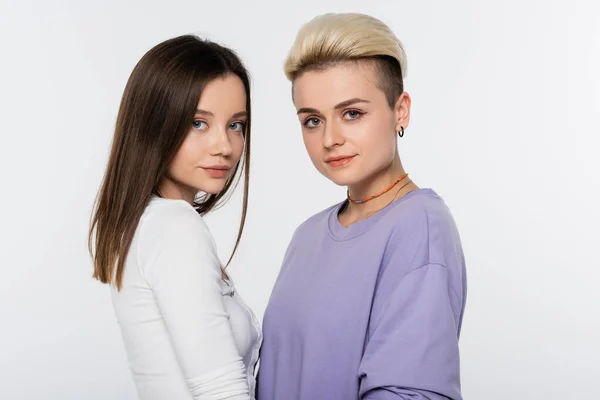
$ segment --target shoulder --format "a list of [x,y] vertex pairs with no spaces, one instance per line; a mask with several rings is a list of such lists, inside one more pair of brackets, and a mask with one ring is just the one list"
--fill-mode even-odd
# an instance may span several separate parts
[[161,233],[161,237],[169,236],[173,235],[177,236],[192,235],[196,237],[201,236],[210,236],[210,233],[204,220],[191,205],[182,200],[176,200],[153,198],[148,205],[140,221],[139,228],[141,234],[146,234],[150,232]]
[[454,221],[450,211],[443,199],[437,193],[430,189],[419,189],[419,190],[409,193],[405,199],[400,199],[395,207],[391,210],[387,219],[393,226],[393,230],[409,230],[415,233],[419,233],[429,235],[440,229],[453,229]]
[[329,221],[331,213],[338,209],[342,203],[337,203],[315,214],[308,218],[299,225],[295,231],[294,237],[311,236],[318,234],[320,232],[327,232],[327,228]]
[[153,198],[144,212],[138,226],[138,259],[144,264],[162,254],[168,254],[175,253],[181,256],[192,255],[201,252],[205,254],[207,252],[216,253],[216,247],[213,238],[205,221],[192,206],[184,201]]
[[389,240],[392,248],[401,249],[404,254],[413,254],[415,261],[419,260],[422,264],[438,264],[447,265],[449,257],[453,259],[462,253],[459,234],[453,217],[445,202],[437,193],[430,189],[422,189],[410,193],[406,199],[400,199],[397,205],[391,210],[386,219],[390,227],[390,235]]

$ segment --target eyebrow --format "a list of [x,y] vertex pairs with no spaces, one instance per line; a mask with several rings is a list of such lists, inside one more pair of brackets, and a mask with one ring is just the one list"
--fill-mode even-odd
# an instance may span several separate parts
[[[200,109],[197,109],[195,115],[205,115],[209,116],[214,117],[214,114],[208,111]],[[231,119],[242,117],[246,117],[248,116],[248,112],[246,111],[241,111],[232,115]]]
[[[353,99],[346,100],[342,102],[341,102],[334,106],[334,109],[337,110],[347,107],[354,104],[361,103],[370,103],[370,101],[358,98],[351,98]],[[317,109],[313,108],[302,108],[298,109],[297,114],[306,113],[320,113]]]

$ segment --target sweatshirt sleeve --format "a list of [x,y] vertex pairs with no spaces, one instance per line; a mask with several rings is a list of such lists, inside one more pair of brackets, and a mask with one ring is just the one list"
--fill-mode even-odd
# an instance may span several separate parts
[[166,206],[145,222],[141,231],[138,250],[139,267],[151,287],[175,353],[193,399],[227,399],[246,400],[250,398],[244,363],[237,349],[227,313],[224,306],[220,284],[221,274],[220,264],[212,236],[203,220],[193,208],[183,203],[174,203]]
[[457,313],[452,307],[451,294],[448,283],[448,272],[445,266],[437,264],[429,264],[412,271],[402,278],[390,291],[380,312],[372,318],[369,337],[359,369],[360,388],[359,393],[361,400],[422,400],[462,400],[460,385],[458,337],[459,322]]

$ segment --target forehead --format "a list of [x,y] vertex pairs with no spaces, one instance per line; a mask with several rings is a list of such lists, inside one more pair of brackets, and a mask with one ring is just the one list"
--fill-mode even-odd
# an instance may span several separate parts
[[207,83],[203,90],[198,103],[198,108],[208,111],[219,111],[211,109],[235,109],[236,113],[240,109],[245,109],[246,103],[246,94],[244,85],[241,79],[237,75],[229,74],[222,77],[217,78]]
[[360,98],[375,102],[382,100],[385,101],[385,95],[378,87],[377,75],[373,64],[350,62],[326,68],[326,70],[310,70],[302,74],[293,81],[293,98],[296,108],[309,107],[320,109],[330,108],[343,101],[353,98]]

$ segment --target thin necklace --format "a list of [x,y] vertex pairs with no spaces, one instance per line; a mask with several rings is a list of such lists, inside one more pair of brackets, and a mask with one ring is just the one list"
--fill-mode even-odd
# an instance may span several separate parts
[[389,187],[382,191],[374,195],[366,197],[367,198],[356,200],[351,198],[348,188],[347,192],[347,197],[349,202],[353,204],[363,204],[374,199],[379,197],[389,191],[400,182],[405,179],[408,175],[408,173],[407,173],[401,177],[391,184]]
[[396,199],[401,190],[408,185],[413,182],[410,180],[408,181],[398,189],[396,193],[389,203],[388,203],[383,207],[377,210],[371,212],[367,214],[367,218],[376,213],[386,208],[393,203]]
[[[399,188],[393,198],[384,206],[379,209],[370,212],[362,219],[368,218],[373,214],[374,214],[386,208],[395,201],[397,197],[401,190],[407,186],[412,183],[412,180],[409,180]],[[349,202],[345,202],[345,203],[338,213],[338,216],[342,215],[346,210],[347,210]]]

